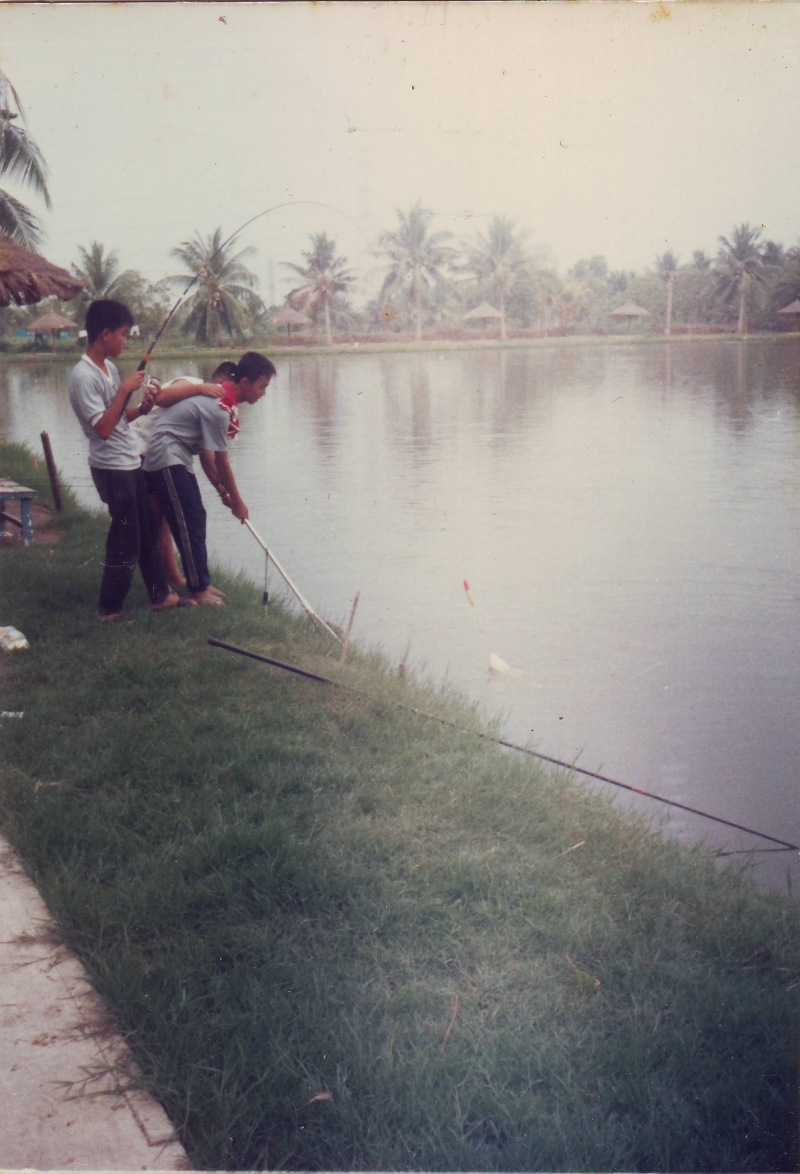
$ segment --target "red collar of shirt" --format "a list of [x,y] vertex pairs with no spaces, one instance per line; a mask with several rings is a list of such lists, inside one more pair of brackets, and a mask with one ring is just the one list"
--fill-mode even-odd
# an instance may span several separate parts
[[234,385],[229,382],[223,382],[221,386],[223,387],[225,394],[217,401],[220,408],[228,412],[230,418],[227,432],[229,439],[234,439],[239,431],[239,424],[238,403],[235,393]]

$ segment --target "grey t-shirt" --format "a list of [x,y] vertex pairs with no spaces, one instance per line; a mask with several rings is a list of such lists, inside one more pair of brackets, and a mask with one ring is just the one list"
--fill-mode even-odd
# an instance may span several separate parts
[[108,376],[85,354],[72,370],[69,381],[69,392],[71,405],[89,442],[89,467],[128,470],[139,469],[141,462],[133,432],[124,413],[109,437],[105,440],[100,437],[94,426],[108,408],[120,384],[119,374],[113,363],[106,361]]
[[147,447],[144,462],[144,469],[151,472],[181,463],[189,472],[193,472],[193,456],[205,450],[216,451],[225,451],[228,447],[227,431],[230,419],[228,412],[221,407],[217,399],[203,396],[192,396],[163,409],[160,413]]

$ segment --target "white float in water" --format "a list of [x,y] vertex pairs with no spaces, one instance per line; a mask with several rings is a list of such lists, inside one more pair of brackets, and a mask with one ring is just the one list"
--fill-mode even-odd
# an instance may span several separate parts
[[522,671],[511,666],[496,653],[489,654],[489,670],[491,674],[508,677],[518,677],[522,676]]

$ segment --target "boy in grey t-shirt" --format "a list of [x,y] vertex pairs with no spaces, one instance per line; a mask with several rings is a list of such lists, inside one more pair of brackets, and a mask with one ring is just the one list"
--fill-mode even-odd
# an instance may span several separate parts
[[222,383],[227,394],[220,400],[195,395],[163,409],[150,437],[143,465],[148,486],[157,497],[179,550],[190,596],[196,603],[219,607],[224,606],[218,594],[211,588],[206,543],[206,515],[193,465],[193,456],[199,456],[203,469],[224,503],[241,522],[248,518],[248,510],[239,492],[227,454],[229,435],[236,432],[231,413],[242,403],[254,404],[263,397],[276,368],[270,360],[255,352],[248,352],[238,361],[232,383]]
[[118,358],[125,346],[133,319],[129,309],[121,303],[107,299],[92,302],[86,314],[87,351],[73,369],[68,383],[71,405],[89,442],[89,464],[94,484],[111,517],[99,601],[100,621],[122,621],[122,606],[129,591],[137,562],[154,611],[178,605],[180,597],[170,592],[160,556],[156,548],[152,514],[148,506],[139,454],[129,422],[150,411],[154,394],[147,389],[140,405],[128,408],[129,397],[142,385],[145,373],[137,371],[122,381],[112,359]]

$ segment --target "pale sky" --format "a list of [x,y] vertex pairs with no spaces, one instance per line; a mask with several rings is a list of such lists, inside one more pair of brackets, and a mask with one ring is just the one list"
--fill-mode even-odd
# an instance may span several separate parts
[[288,289],[280,261],[300,261],[310,233],[325,229],[356,268],[375,268],[367,246],[417,199],[438,214],[434,225],[469,239],[494,213],[512,217],[563,273],[580,258],[602,253],[612,269],[645,269],[668,247],[686,262],[697,247],[715,255],[719,237],[743,222],[764,226],[763,239],[800,244],[797,154],[800,134],[800,5],[792,0],[755,3],[412,3],[0,4],[0,64],[23,98],[31,133],[48,161],[53,209],[48,213],[33,194],[11,188],[42,216],[45,256],[66,266],[95,239],[118,251],[121,262],[155,280],[177,269],[169,250],[198,231],[205,235],[221,225],[225,236],[264,209],[293,200],[320,201],[331,208],[303,204],[263,216],[236,240],[259,250],[251,260],[265,298],[272,288],[280,301]]

